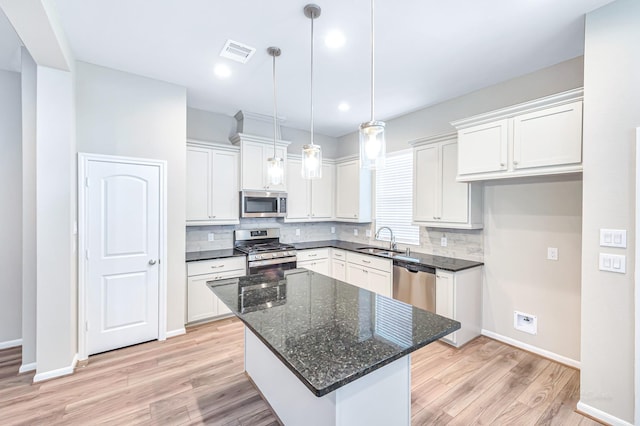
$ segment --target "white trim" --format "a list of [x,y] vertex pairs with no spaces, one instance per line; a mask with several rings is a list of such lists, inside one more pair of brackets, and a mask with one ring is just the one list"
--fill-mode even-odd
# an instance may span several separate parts
[[450,124],[459,130],[472,126],[494,121],[499,119],[508,118],[527,112],[532,112],[554,106],[558,106],[577,101],[583,100],[583,88],[581,87],[541,98],[485,113],[480,114],[470,117],[450,122]]
[[483,335],[510,345],[533,353],[560,363],[577,369],[579,370],[581,366],[580,361],[575,360],[535,346],[527,344],[509,337],[501,335],[483,328],[480,333]]
[[440,134],[432,136],[420,138],[413,140],[407,143],[413,147],[416,147],[435,143],[448,141],[456,139],[458,135],[457,132],[447,132],[449,133]]
[[[170,338],[185,334],[186,334],[186,330],[183,326],[182,328],[174,330],[168,331],[166,333],[166,337],[164,338]],[[166,340],[164,339],[163,339],[161,340]]]
[[130,164],[158,166],[159,170],[160,189],[159,200],[160,207],[159,252],[159,281],[158,340],[165,340],[167,336],[167,253],[167,176],[166,172],[167,164],[165,160],[148,159],[87,153],[78,153],[78,351],[77,358],[85,361],[88,357],[86,334],[86,294],[86,258],[82,255],[86,249],[86,242],[84,236],[86,236],[86,207],[85,180],[87,173],[88,161],[117,162]]
[[75,368],[78,361],[78,356],[77,352],[74,356],[70,366],[46,372],[36,374],[33,379],[34,383],[55,378],[72,374]]
[[0,342],[0,350],[5,349],[21,346],[22,346],[22,339],[15,339],[17,340],[12,340],[8,341]]
[[586,404],[580,401],[579,401],[576,406],[577,411],[592,417],[602,422],[615,426],[633,426],[632,424]]
[[35,371],[37,367],[37,363],[36,362],[32,362],[34,363],[22,364],[19,369],[19,373],[24,373],[32,371]]
[[220,150],[231,152],[240,152],[240,147],[232,145],[227,142],[208,141],[204,140],[194,139],[187,138],[186,140],[187,146],[199,147],[204,148]]

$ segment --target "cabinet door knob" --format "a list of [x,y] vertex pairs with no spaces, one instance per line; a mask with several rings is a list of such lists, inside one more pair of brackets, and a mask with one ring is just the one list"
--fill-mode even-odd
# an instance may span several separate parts
[[154,259],[152,259],[148,261],[148,264],[153,266],[154,265],[156,264],[156,260]]
[[505,167],[505,163],[502,163],[501,161],[500,165],[501,167]]
[[513,165],[516,166],[518,165],[518,161],[513,161]]

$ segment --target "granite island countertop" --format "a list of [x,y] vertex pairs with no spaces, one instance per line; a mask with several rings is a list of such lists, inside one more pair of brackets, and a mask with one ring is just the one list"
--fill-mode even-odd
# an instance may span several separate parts
[[414,351],[460,328],[461,323],[305,269],[295,269],[277,274],[260,274],[208,282],[208,286],[281,361],[294,374],[318,397],[325,395]]

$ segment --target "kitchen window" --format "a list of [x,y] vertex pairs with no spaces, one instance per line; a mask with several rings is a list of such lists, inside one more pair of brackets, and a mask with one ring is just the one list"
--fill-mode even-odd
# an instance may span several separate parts
[[[411,149],[387,153],[385,167],[376,171],[376,185],[375,218],[376,230],[385,225],[391,228],[398,243],[419,245],[419,227],[412,225],[413,167],[413,154]],[[388,239],[388,232],[383,230],[382,236]]]

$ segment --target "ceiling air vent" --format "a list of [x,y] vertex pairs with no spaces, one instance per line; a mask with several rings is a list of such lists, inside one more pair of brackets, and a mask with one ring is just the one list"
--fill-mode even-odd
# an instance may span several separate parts
[[252,56],[255,53],[256,49],[241,43],[231,40],[227,40],[220,54],[220,56],[245,64]]

